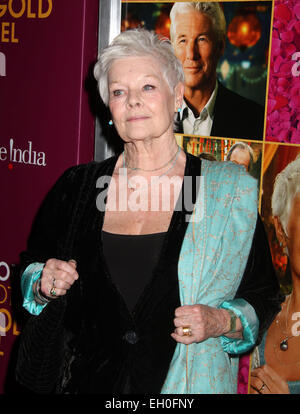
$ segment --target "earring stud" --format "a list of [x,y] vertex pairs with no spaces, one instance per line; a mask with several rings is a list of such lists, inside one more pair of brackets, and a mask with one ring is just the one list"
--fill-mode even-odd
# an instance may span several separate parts
[[110,126],[113,125],[113,121],[111,119],[108,123]]

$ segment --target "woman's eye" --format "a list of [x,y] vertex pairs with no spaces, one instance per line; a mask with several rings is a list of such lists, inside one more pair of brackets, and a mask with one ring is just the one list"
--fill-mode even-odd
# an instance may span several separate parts
[[121,90],[115,90],[112,92],[113,96],[118,96],[122,95],[123,91]]
[[148,84],[144,86],[143,89],[147,91],[155,89],[155,86],[154,85],[150,85]]

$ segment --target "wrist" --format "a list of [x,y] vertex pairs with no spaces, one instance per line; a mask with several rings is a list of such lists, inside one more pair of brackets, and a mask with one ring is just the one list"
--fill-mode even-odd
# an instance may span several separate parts
[[238,319],[235,313],[230,309],[220,309],[224,312],[223,313],[225,319],[224,326],[224,330],[223,335],[235,333],[237,332],[237,319]]
[[33,291],[36,302],[42,305],[46,304],[46,303],[50,302],[51,299],[47,297],[42,293],[41,288],[41,277],[34,283],[33,287]]

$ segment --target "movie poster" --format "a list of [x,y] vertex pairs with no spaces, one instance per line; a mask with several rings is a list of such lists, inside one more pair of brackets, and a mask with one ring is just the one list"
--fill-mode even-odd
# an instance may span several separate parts
[[[122,0],[122,31],[130,28],[143,27],[171,40],[175,53],[183,65],[185,74],[185,101],[180,112],[175,118],[174,129],[178,143],[187,151],[197,156],[218,161],[232,161],[242,164],[251,175],[257,179],[259,200],[258,206],[270,244],[273,262],[283,294],[289,295],[292,290],[292,283],[288,255],[276,236],[272,214],[271,201],[275,178],[286,166],[300,156],[300,4],[297,0],[243,1],[225,1],[219,2],[226,20],[225,41],[218,56],[215,68],[218,87],[217,92],[212,88],[210,99],[204,108],[196,97],[206,90],[204,81],[196,78],[197,70],[201,70],[205,65],[205,56],[202,48],[205,41],[205,28],[201,36],[195,38],[195,22],[189,14],[190,21],[179,15],[184,13],[185,1],[171,2],[126,1]],[[250,360],[249,355],[241,359],[239,380],[240,384],[239,393],[247,393],[251,391],[249,379],[249,362],[255,367],[253,353]],[[279,364],[286,365],[285,353],[278,351]],[[206,120],[211,114],[210,124],[205,126]],[[291,365],[292,373],[296,370],[297,364]],[[242,159],[240,150],[248,156]],[[176,3],[176,13],[172,10]],[[300,330],[294,336],[300,335]]]

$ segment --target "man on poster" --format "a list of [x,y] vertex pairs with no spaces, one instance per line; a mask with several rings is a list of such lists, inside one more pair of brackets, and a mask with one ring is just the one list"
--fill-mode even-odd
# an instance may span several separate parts
[[172,8],[170,14],[171,23],[170,30],[170,36],[176,55],[183,65],[185,80],[184,104],[180,113],[176,116],[174,132],[196,135],[235,138],[243,138],[249,140],[259,140],[263,139],[264,115],[264,110],[262,106],[235,93],[224,87],[217,79],[216,71],[218,62],[224,51],[226,35],[226,23],[222,7],[216,2],[176,2]]

